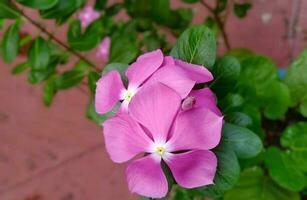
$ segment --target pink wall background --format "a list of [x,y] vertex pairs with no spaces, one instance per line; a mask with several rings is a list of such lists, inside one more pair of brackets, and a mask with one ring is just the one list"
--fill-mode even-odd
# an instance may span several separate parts
[[[19,56],[13,64],[7,65],[0,61],[0,200],[100,200],[118,199],[125,200],[136,199],[136,197],[129,193],[124,179],[124,165],[119,165],[112,163],[105,152],[101,129],[91,122],[85,119],[84,114],[88,97],[76,89],[57,94],[53,105],[49,108],[44,107],[42,100],[42,86],[33,86],[28,84],[26,75],[12,76],[9,71],[17,63],[23,60],[23,56]],[[230,17],[226,27],[232,47],[242,47],[249,48],[256,52],[270,56],[279,66],[283,67],[287,66],[292,55],[296,56],[306,45],[306,32],[307,28],[306,19],[307,1],[302,1],[298,24],[293,29],[296,33],[295,38],[289,38],[287,34],[290,30],[285,22],[294,17],[291,10],[295,0],[253,0],[254,7],[245,19],[241,20],[233,16]],[[194,10],[196,16],[192,23],[201,23],[208,12],[199,4],[190,5]],[[52,22],[48,22],[48,29],[55,32],[58,37],[65,41],[65,27],[56,30]],[[37,34],[39,32],[27,23],[23,28],[26,32]],[[172,0],[172,8],[181,7],[185,4],[176,0]],[[38,15],[30,10],[26,11],[34,17]],[[86,55],[93,59],[94,55],[90,53]],[[221,45],[220,52],[225,51]],[[104,65],[96,61],[99,66]],[[2,28],[0,35],[4,34]],[[125,17],[125,12],[120,14]]]

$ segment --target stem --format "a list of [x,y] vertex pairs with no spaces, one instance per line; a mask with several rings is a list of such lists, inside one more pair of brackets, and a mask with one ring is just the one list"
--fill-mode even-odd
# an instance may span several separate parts
[[61,46],[69,52],[77,57],[81,60],[82,60],[98,72],[101,70],[93,63],[81,54],[70,47],[57,38],[45,28],[39,24],[39,23],[34,20],[29,16],[26,14],[20,9],[15,4],[16,3],[12,1],[12,5],[13,3],[15,6],[17,11],[26,19],[37,28],[47,35],[50,38]]
[[[217,11],[210,6],[204,1],[206,0],[203,0],[199,2],[210,11],[214,18],[217,23],[218,26],[221,31],[222,36],[227,50],[230,50],[231,48],[228,36],[227,35],[225,29],[225,24],[222,20],[220,16]],[[217,2],[217,8],[218,6],[218,0]]]

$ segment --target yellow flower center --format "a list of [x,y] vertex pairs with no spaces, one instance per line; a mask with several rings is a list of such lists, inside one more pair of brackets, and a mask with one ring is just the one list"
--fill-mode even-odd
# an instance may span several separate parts
[[166,148],[161,146],[159,146],[155,148],[155,153],[156,153],[161,156],[163,156],[166,152]]
[[124,95],[124,100],[130,102],[134,94],[132,94],[134,93],[130,91],[126,91]]

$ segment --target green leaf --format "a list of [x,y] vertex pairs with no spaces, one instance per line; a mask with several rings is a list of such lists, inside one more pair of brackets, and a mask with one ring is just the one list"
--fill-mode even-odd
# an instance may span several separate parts
[[49,77],[55,73],[55,67],[54,65],[50,65],[46,68],[48,69],[37,70],[35,69],[31,69],[31,70],[28,74],[28,79],[29,83],[33,84],[37,84],[45,80]]
[[212,31],[206,26],[202,25],[203,26],[197,26],[190,28],[183,32],[172,49],[170,54],[174,57],[191,63],[203,65],[210,68],[214,65],[216,56],[216,43],[214,35]]
[[300,105],[307,94],[307,89],[306,91],[307,85],[307,50],[304,50],[293,62],[289,67],[286,74],[285,81],[285,82],[288,86],[290,90],[291,96],[291,105],[293,106]]
[[23,72],[28,68],[30,67],[29,63],[26,61],[27,62],[23,62],[17,65],[15,65],[17,66],[13,68],[11,72],[13,75],[17,75]]
[[118,108],[119,110],[120,104],[121,103],[117,103],[110,112],[107,113],[102,115],[98,114],[95,110],[94,102],[91,97],[90,99],[87,107],[86,114],[87,118],[93,121],[98,125],[101,126],[102,123],[109,118],[117,113]]
[[252,8],[252,4],[248,3],[240,3],[242,4],[235,3],[233,8],[234,10],[235,15],[240,18],[244,18],[247,14],[248,11]]
[[286,113],[290,104],[290,93],[288,87],[284,83],[277,81],[273,81],[267,85],[267,89],[264,92],[264,114],[267,118],[272,119],[277,119],[283,117],[285,113]]
[[255,55],[251,50],[244,48],[235,48],[225,53],[227,54],[224,55],[228,55],[236,57],[240,62],[241,64],[241,61],[247,57]]
[[18,53],[19,47],[20,36],[19,35],[19,21],[17,21],[8,28],[4,34],[4,35],[2,43],[2,52],[3,58],[5,62],[10,63],[15,59]]
[[44,103],[46,106],[50,106],[57,91],[56,88],[56,84],[55,79],[56,81],[56,76],[51,76],[46,82],[43,89],[43,99]]
[[94,73],[93,71],[89,73],[88,76],[88,86],[91,92],[95,93],[96,87],[96,83],[100,77],[99,73],[95,72]]
[[218,101],[219,107],[222,109],[223,113],[229,113],[235,111],[236,111],[243,105],[244,101],[243,97],[239,94],[234,93],[230,93],[220,101]]
[[118,14],[119,11],[123,8],[123,4],[121,3],[116,3],[111,6],[107,8],[106,8],[105,12],[107,16],[113,16],[117,14]]
[[54,6],[59,1],[57,0],[17,0],[17,2],[24,5],[25,6],[26,6],[37,9],[42,10],[48,9]]
[[263,148],[262,142],[258,136],[250,130],[246,128],[231,124],[227,123],[225,123],[223,127],[223,135],[225,142],[228,142],[233,148],[237,156],[244,159],[254,157],[260,153]]
[[273,180],[281,186],[292,191],[299,191],[303,189],[307,184],[307,179],[303,172],[302,172],[298,169],[297,165],[294,164],[288,152],[282,152],[282,151],[275,147],[270,147],[267,151],[265,155],[265,163],[269,171],[269,173]]
[[107,0],[95,0],[95,3],[94,8],[97,10],[101,10],[105,9],[105,8],[107,4]]
[[79,61],[75,66],[75,67],[70,70],[65,72],[62,74],[55,80],[57,89],[62,90],[68,89],[79,84],[83,79],[89,72],[89,68],[88,64],[84,63],[83,61]]
[[182,2],[187,3],[196,3],[200,1],[198,0],[182,0]]
[[76,20],[70,24],[69,29],[67,33],[68,42],[71,47],[76,50],[83,51],[88,51],[94,48],[100,41],[100,37],[101,37],[100,33],[100,29],[101,27],[99,23],[93,23],[88,27],[84,33],[82,33],[82,29],[81,26],[80,21]]
[[280,187],[273,182],[269,177],[265,176],[263,170],[257,167],[247,169],[242,173],[237,186],[232,189],[225,194],[224,200],[301,200],[298,193],[288,191]]
[[300,122],[298,123],[292,124],[291,126],[287,127],[285,131],[283,133],[281,139],[281,144],[282,146],[290,149],[290,155],[293,160],[298,168],[306,173],[307,171],[307,162],[306,158],[307,152],[307,122]]
[[122,37],[124,36],[120,34],[116,34],[112,36],[112,40],[110,50],[109,62],[112,63],[129,63],[133,61],[136,57],[138,55],[139,51],[135,43],[128,37]]
[[230,113],[225,116],[225,121],[229,123],[243,127],[247,127],[252,125],[253,123],[253,121],[250,116],[242,112],[232,112],[234,113]]
[[217,23],[213,17],[209,16],[208,16],[205,21],[204,24],[206,26],[212,30],[215,35],[215,37],[217,37],[220,31],[220,29]]
[[[277,73],[277,69],[276,65],[272,61],[272,60],[268,58],[263,56],[254,55],[252,56],[248,56],[241,60],[241,70],[240,77],[238,80],[238,84],[237,89],[249,102],[259,107],[266,106],[267,94],[269,89],[269,85],[274,81],[278,81]],[[273,101],[275,99],[270,99]]]
[[18,18],[20,14],[18,13],[12,4],[10,0],[1,0],[0,3],[0,19],[4,18],[5,19],[13,19]]
[[229,56],[224,56],[216,62],[214,66],[212,72],[213,70],[214,79],[210,86],[218,97],[222,97],[227,95],[235,86],[240,75],[240,64],[236,58]]
[[58,1],[52,8],[45,10],[40,11],[41,16],[46,19],[56,19],[56,20],[61,22],[60,24],[64,22],[79,8],[84,4],[84,0],[58,0]]
[[125,72],[129,65],[124,63],[111,63],[109,64],[104,67],[101,75],[104,75],[113,70],[115,70],[119,72],[123,81],[128,83],[127,77],[125,76]]
[[302,98],[301,103],[299,107],[299,110],[302,115],[307,118],[307,94]]
[[237,157],[232,148],[230,144],[223,140],[222,141],[219,145],[214,151],[218,159],[218,165],[216,174],[213,183],[215,184],[204,187],[196,190],[198,190],[206,196],[213,197],[211,198],[216,198],[221,197],[224,193],[235,185],[239,178],[240,174],[240,168],[239,163]]
[[38,37],[32,44],[29,50],[28,54],[29,62],[32,68],[36,70],[39,70],[47,68],[50,60],[50,51],[48,42],[41,37]]
[[226,9],[228,0],[218,0],[218,7],[214,10],[217,10],[215,11],[219,13],[224,11]]

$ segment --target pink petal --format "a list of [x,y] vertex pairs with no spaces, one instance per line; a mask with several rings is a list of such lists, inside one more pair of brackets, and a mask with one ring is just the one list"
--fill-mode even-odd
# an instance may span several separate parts
[[148,151],[151,146],[152,142],[150,138],[144,133],[142,129],[136,121],[131,118],[128,114],[121,113],[116,116],[109,119],[103,123],[103,129],[105,140],[106,148],[111,158],[115,162],[120,163],[129,160],[133,157],[142,152]]
[[134,96],[129,104],[129,111],[132,116],[141,124],[148,129],[152,136],[155,141],[165,141],[167,137],[170,128],[173,122],[174,118],[180,107],[181,99],[179,95],[175,91],[168,87],[160,83],[156,83],[149,86],[143,88]]
[[156,82],[160,82],[168,86],[174,90],[180,95],[182,99],[186,97],[190,92],[194,86],[196,82],[187,77],[185,71],[180,68],[176,66],[168,65],[161,67],[155,74],[154,72],[153,76],[144,84],[149,85]]
[[81,26],[85,28],[94,21],[100,17],[100,13],[94,10],[91,6],[88,6],[84,8],[79,14],[79,19],[81,23]]
[[171,151],[188,150],[195,150],[193,149],[206,150],[211,149],[215,147],[219,144],[220,140],[223,121],[223,117],[217,115],[209,109],[203,108],[197,109],[191,109],[191,110],[179,113],[176,119],[174,127],[173,127],[171,136],[168,142],[170,147]]
[[161,65],[163,61],[163,55],[162,51],[159,49],[154,51],[147,53],[144,54],[139,57],[138,57],[137,61],[130,65],[126,72],[126,76],[127,76],[129,81],[129,85],[133,85],[134,87],[138,87],[157,70]]
[[165,56],[163,62],[162,66],[167,65],[175,65],[175,59],[174,61],[173,57],[169,56]]
[[99,46],[96,51],[96,57],[101,59],[106,62],[108,61],[109,53],[109,51],[111,43],[111,38],[109,37],[105,37]]
[[213,76],[209,70],[208,70],[203,66],[189,63],[179,60],[175,60],[175,64],[182,68],[184,70],[185,70],[188,75],[189,78],[195,81],[197,82],[195,83],[203,83],[208,82],[212,80],[213,80]]
[[120,75],[117,71],[113,70],[100,78],[96,84],[96,88],[95,103],[96,112],[103,114],[111,110],[118,101],[120,98],[121,91],[125,89],[124,88]]
[[168,191],[168,183],[163,171],[160,165],[160,161],[155,160],[152,155],[147,156],[132,162],[129,164],[126,170],[126,176],[130,191],[146,197],[159,198],[165,197]]
[[169,167],[177,183],[181,186],[185,188],[192,188],[199,187],[207,185],[212,184],[216,172],[217,164],[217,159],[213,152],[206,150],[197,150],[191,151],[185,153],[173,154],[165,161]]
[[196,90],[192,90],[190,94],[187,96],[192,97],[196,98],[195,99],[195,103],[194,107],[196,108],[200,107],[203,108],[207,108],[209,109],[219,116],[222,116],[222,114],[218,107],[217,106],[216,99],[214,93],[208,88],[203,88],[205,89]]

